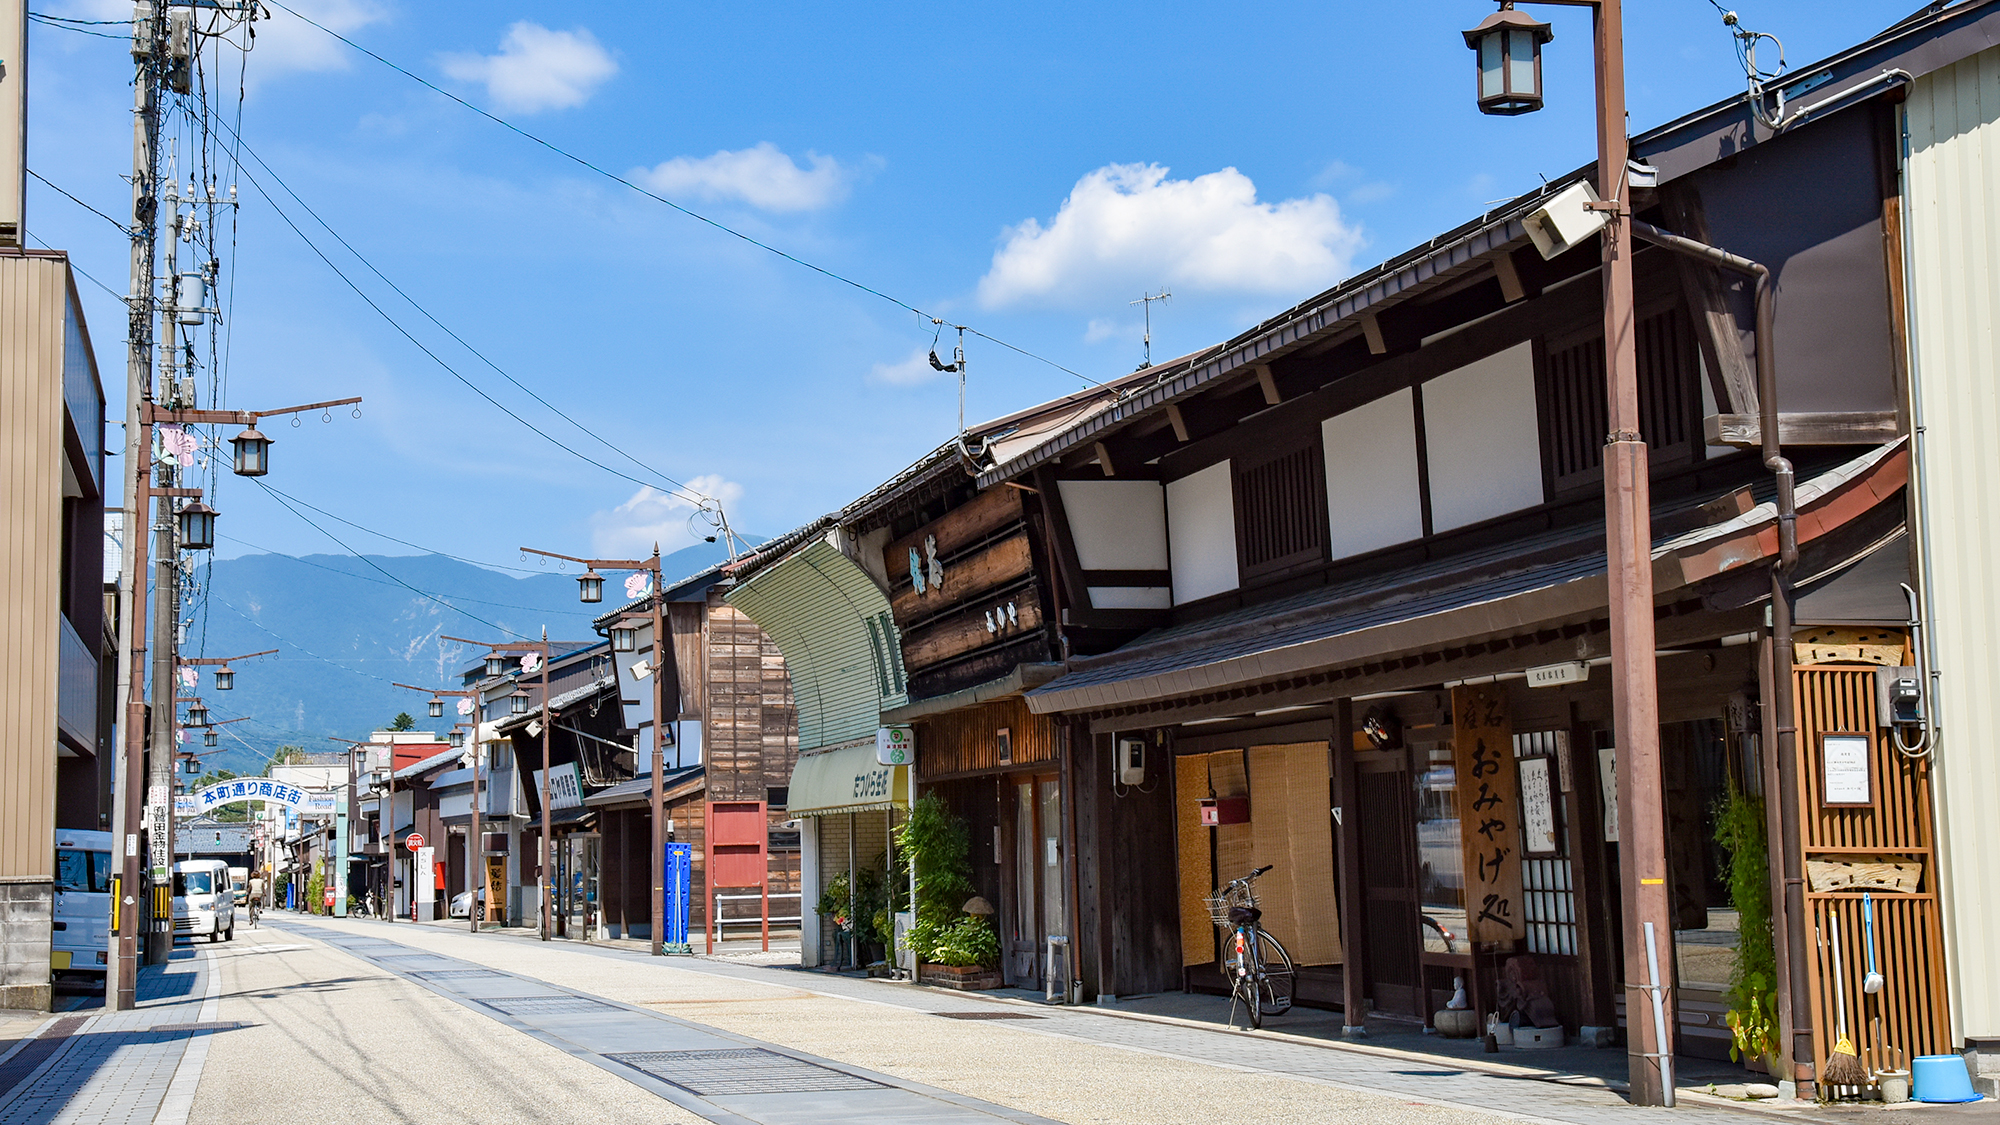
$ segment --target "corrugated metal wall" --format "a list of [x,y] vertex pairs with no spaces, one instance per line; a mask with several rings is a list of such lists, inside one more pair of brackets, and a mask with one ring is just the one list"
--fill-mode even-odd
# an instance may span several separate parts
[[63,477],[63,340],[66,303],[66,265],[58,258],[0,257],[0,633],[9,649],[6,675],[0,675],[0,879],[52,879],[56,768],[60,538]]
[[808,750],[875,733],[881,709],[905,703],[899,640],[884,595],[853,562],[824,540],[813,542],[731,592],[726,600],[763,628],[781,649],[792,682],[798,718],[798,748]]
[[1918,79],[1905,106],[1908,137],[1905,176],[1913,379],[1921,413],[1918,465],[1930,632],[1940,676],[1938,706],[1945,733],[1938,751],[1936,782],[1955,1037],[2000,1035],[2000,926],[2000,835],[1993,831],[1993,815],[2000,803],[2000,592],[1992,578],[2000,550],[2000,352],[1992,328],[2000,319],[2000,212],[1994,186],[2000,183],[2000,49],[1991,49]]

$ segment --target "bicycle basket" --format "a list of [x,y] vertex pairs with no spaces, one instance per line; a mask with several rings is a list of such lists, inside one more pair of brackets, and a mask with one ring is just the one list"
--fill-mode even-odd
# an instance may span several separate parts
[[1222,893],[1205,897],[1204,902],[1209,911],[1212,922],[1226,933],[1233,930],[1236,924],[1230,916],[1232,910],[1241,907],[1256,907],[1256,897],[1243,888],[1225,888]]

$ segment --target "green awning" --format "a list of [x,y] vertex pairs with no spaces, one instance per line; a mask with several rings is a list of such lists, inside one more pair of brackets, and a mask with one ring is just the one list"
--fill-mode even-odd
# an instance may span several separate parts
[[791,816],[813,816],[908,807],[908,767],[894,767],[878,764],[873,738],[816,752],[800,754],[791,777],[786,808]]

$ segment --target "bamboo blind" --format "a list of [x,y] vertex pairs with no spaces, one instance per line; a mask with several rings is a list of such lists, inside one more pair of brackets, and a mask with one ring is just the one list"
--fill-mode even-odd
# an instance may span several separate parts
[[1340,964],[1339,919],[1334,872],[1326,742],[1250,748],[1248,756],[1251,776],[1257,795],[1252,807],[1253,865],[1273,864],[1275,869],[1258,881],[1264,928],[1278,937],[1299,965]]
[[[1909,1058],[1951,1049],[1941,914],[1935,883],[1931,778],[1927,761],[1904,758],[1877,726],[1874,667],[1820,665],[1793,670],[1797,707],[1802,849],[1807,859],[1840,859],[1869,855],[1922,867],[1915,893],[1873,892],[1875,964],[1886,980],[1883,989],[1872,997],[1862,991],[1870,942],[1863,925],[1862,894],[1854,890],[1805,893],[1812,929],[1808,936],[1810,989],[1813,1003],[1815,1063],[1823,1069],[1843,1021],[1864,1062],[1872,1071],[1905,1064]],[[1822,734],[1866,733],[1870,739],[1870,804],[1864,807],[1824,806]],[[1837,935],[1844,1010],[1836,1002],[1834,949]]]
[[1204,902],[1213,884],[1208,831],[1200,826],[1200,800],[1208,795],[1208,763],[1206,755],[1191,755],[1175,758],[1175,809],[1176,840],[1179,865],[1181,941],[1184,966],[1204,964],[1214,959],[1215,946],[1214,930]]

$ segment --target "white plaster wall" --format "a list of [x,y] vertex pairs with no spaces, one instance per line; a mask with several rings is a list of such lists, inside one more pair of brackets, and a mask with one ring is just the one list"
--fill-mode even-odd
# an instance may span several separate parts
[[1098,609],[1157,609],[1170,608],[1174,603],[1171,591],[1166,587],[1111,587],[1091,586],[1088,591],[1092,607]]
[[1166,520],[1158,481],[1077,481],[1065,480],[1057,483],[1082,567],[1087,570],[1163,570],[1168,568]]
[[1172,594],[1175,605],[1237,588],[1239,577],[1230,461],[1225,461],[1166,484],[1167,527],[1172,564]]
[[1531,343],[1525,342],[1424,383],[1423,398],[1433,531],[1446,531],[1542,503],[1544,498]]
[[1322,422],[1331,558],[1339,559],[1422,537],[1422,518],[1418,454],[1415,431],[1413,393],[1404,389]]

